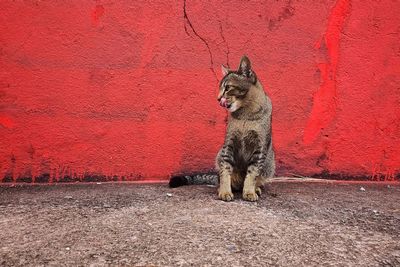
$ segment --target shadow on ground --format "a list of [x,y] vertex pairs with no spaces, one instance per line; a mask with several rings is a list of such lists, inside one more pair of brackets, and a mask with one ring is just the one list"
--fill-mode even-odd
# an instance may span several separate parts
[[237,194],[234,202],[226,203],[216,199],[216,188],[205,186],[189,186],[173,189],[163,185],[105,184],[0,187],[0,266],[36,265],[151,266],[269,266],[400,266],[400,185],[357,185],[318,183],[295,183],[275,182],[270,184],[258,203],[243,202]]

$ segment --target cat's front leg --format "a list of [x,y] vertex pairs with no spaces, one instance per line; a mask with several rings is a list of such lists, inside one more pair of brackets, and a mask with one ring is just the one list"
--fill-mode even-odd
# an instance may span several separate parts
[[[261,192],[261,191],[257,184],[257,179],[260,175],[263,162],[264,160],[265,162],[265,155],[263,154],[261,148],[260,150],[255,152],[251,158],[249,166],[248,166],[246,175],[243,188],[243,192],[242,196],[244,200],[251,201],[257,201]],[[256,193],[259,191],[259,194]]]
[[216,164],[219,171],[219,184],[218,195],[219,199],[226,201],[232,201],[234,198],[232,191],[232,183],[231,178],[233,170],[232,163],[233,165],[233,156],[232,145],[228,144],[224,145],[218,154]]
[[219,173],[220,177],[220,182],[218,191],[218,195],[219,199],[226,201],[232,201],[234,198],[232,191],[231,184],[231,173],[232,175],[231,167],[228,166],[221,168]]
[[256,191],[256,179],[259,174],[259,172],[257,166],[253,165],[252,165],[248,167],[248,168],[243,188],[243,192],[242,196],[244,200],[251,201],[257,201],[258,199],[258,195]]

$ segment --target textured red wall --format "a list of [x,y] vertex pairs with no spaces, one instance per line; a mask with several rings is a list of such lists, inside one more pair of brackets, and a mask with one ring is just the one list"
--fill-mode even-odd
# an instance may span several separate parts
[[206,171],[213,168],[215,154],[223,141],[226,113],[217,105],[216,96],[221,62],[235,68],[241,55],[247,53],[273,102],[273,137],[277,156],[278,174],[358,176],[389,180],[394,179],[400,170],[400,1],[352,1],[348,0],[302,1],[41,1],[5,1],[0,1],[0,181],[52,182],[57,181],[117,179],[126,180],[167,178],[172,173]]

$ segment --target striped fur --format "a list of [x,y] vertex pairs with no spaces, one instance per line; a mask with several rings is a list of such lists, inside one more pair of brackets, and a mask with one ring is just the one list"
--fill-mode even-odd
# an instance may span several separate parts
[[[272,106],[270,98],[265,93],[263,87],[251,67],[250,59],[243,55],[237,72],[228,69],[223,66],[222,69],[224,76],[220,83],[218,99],[229,111],[227,131],[224,143],[217,155],[216,160],[216,166],[219,176],[219,185],[218,194],[219,198],[225,201],[229,201],[233,200],[232,190],[241,190],[243,199],[250,201],[256,201],[266,180],[274,175],[275,169],[274,153],[272,143],[272,134],[271,130],[272,114]],[[191,184],[189,179],[183,179],[183,184]],[[171,180],[177,182],[174,176]]]
[[243,190],[242,198],[249,201],[256,201],[263,185],[266,179],[274,175],[275,168],[274,153],[272,143],[271,125],[272,119],[272,106],[270,98],[266,95],[262,86],[251,66],[250,60],[245,55],[241,60],[238,71],[230,71],[223,67],[223,72],[225,75],[220,84],[220,88],[219,99],[225,98],[227,102],[227,107],[235,105],[237,109],[229,113],[227,130],[225,141],[216,158],[216,167],[219,173],[220,181],[218,194],[220,199],[227,201],[233,200],[232,189]]

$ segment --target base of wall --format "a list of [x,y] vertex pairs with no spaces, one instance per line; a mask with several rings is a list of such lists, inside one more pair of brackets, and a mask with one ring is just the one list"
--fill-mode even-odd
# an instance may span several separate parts
[[[117,176],[116,175],[110,176],[98,174],[86,174],[82,176],[65,176],[59,179],[52,178],[49,174],[44,174],[37,177],[19,177],[15,180],[10,176],[5,176],[1,182],[0,180],[0,185],[3,184],[58,184],[93,183],[138,183],[142,184],[153,183],[167,183],[170,178],[153,178]],[[400,182],[400,173],[396,176],[385,176],[381,175],[369,176],[362,175],[358,176],[351,176],[344,174],[332,174],[324,172],[325,173],[316,174],[308,176],[304,176],[295,174],[290,174],[290,176],[272,178],[271,181],[325,181],[330,182],[334,181],[351,182],[374,182],[381,183]],[[213,172],[201,172],[197,173],[191,173],[179,174],[187,176],[217,174]]]

